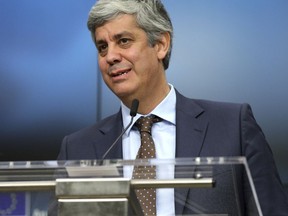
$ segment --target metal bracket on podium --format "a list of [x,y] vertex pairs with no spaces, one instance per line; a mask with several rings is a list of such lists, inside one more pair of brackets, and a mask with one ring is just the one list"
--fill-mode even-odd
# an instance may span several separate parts
[[128,215],[129,205],[131,206],[132,214],[135,215],[142,215],[141,209],[133,189],[132,191],[130,185],[130,179],[120,178],[89,178],[81,179],[75,178],[77,179],[56,179],[56,195],[58,198],[58,216],[85,215],[96,215]]
[[56,195],[58,199],[58,216],[83,215],[87,216],[92,214],[95,215],[128,215],[128,213],[134,215],[143,215],[141,209],[140,205],[136,197],[134,190],[136,188],[144,188],[148,187],[161,188],[190,187],[213,187],[213,182],[211,178],[197,179],[184,179],[162,180],[133,180],[122,178],[89,178],[81,179],[77,178],[73,179],[56,179]]

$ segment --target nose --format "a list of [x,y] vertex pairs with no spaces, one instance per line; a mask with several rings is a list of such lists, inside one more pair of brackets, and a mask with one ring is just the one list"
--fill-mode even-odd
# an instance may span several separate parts
[[106,60],[108,64],[112,65],[121,61],[121,57],[120,50],[116,47],[112,46],[111,45],[108,49],[106,56]]

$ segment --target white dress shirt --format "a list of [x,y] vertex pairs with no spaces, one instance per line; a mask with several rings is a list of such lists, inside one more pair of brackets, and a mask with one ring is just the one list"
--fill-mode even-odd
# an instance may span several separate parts
[[[176,139],[176,96],[174,87],[170,84],[170,92],[158,106],[150,113],[148,115],[152,114],[156,115],[162,119],[162,121],[157,123],[153,124],[152,131],[152,136],[155,144],[156,152],[156,159],[175,159]],[[140,138],[140,134],[138,130],[135,126],[131,126],[125,133],[122,138],[123,148],[123,160],[134,160],[136,156],[141,143]],[[175,215],[174,192],[174,188],[170,188],[166,189],[156,189],[156,203],[157,215],[160,216]],[[162,179],[174,179],[174,166],[164,166],[157,166],[157,178]],[[123,126],[124,128],[130,123],[131,119],[130,113],[130,109],[121,102],[121,106],[123,121]],[[125,167],[124,172],[124,176],[130,178],[132,177],[133,167]],[[133,125],[142,115],[137,113],[133,120]]]

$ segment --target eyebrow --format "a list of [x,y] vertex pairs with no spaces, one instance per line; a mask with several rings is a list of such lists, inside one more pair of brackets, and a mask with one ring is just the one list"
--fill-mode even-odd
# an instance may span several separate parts
[[113,36],[113,40],[114,38],[115,40],[119,39],[124,36],[128,36],[133,37],[133,34],[132,33],[127,31],[123,31],[123,32],[117,34]]

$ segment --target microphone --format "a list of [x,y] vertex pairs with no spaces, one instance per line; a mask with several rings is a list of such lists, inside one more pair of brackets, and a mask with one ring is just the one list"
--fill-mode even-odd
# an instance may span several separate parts
[[134,117],[136,116],[139,104],[139,100],[138,99],[134,99],[132,102],[131,108],[130,110],[130,114],[131,118],[130,122],[122,132],[112,144],[108,150],[103,154],[101,161],[103,161],[116,144],[120,138],[122,138],[123,135],[131,125],[133,122]]

